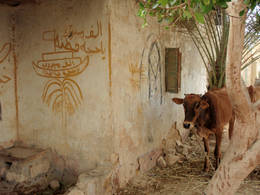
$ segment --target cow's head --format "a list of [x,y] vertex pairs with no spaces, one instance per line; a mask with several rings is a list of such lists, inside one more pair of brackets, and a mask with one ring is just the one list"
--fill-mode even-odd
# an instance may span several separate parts
[[188,94],[187,96],[186,94],[184,99],[179,98],[175,98],[171,99],[177,104],[183,104],[184,107],[185,117],[183,124],[184,128],[188,129],[192,129],[197,123],[199,121],[197,121],[200,116],[203,117],[204,114],[209,105],[204,99],[202,99],[200,95],[194,94]]

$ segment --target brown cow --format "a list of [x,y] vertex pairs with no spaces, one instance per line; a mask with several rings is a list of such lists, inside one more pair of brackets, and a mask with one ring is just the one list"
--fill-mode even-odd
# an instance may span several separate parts
[[185,119],[183,123],[184,128],[192,130],[191,129],[196,126],[198,135],[203,138],[204,145],[207,156],[205,159],[204,170],[207,171],[209,170],[209,141],[208,139],[210,134],[215,134],[216,142],[214,154],[216,159],[216,170],[218,167],[220,162],[221,154],[220,150],[223,130],[224,126],[229,122],[229,138],[231,138],[234,122],[234,114],[232,111],[232,107],[230,102],[225,88],[207,92],[202,96],[195,94],[191,94],[185,95],[185,99],[175,98],[171,99],[177,104],[183,104],[185,113]]
[[260,99],[260,86],[255,86],[254,88],[251,84],[247,89],[248,89],[249,94],[251,101],[251,102],[255,103],[256,101]]

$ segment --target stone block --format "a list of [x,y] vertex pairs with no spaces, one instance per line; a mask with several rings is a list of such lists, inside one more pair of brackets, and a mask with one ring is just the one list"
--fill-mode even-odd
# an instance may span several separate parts
[[157,164],[160,168],[164,168],[167,167],[167,164],[165,160],[161,155],[157,160]]
[[70,191],[64,194],[66,195],[87,195],[82,191],[80,190],[75,187],[74,187],[69,190]]
[[10,182],[13,182],[20,183],[24,182],[28,180],[28,177],[27,177],[20,173],[18,174],[14,172],[8,171],[6,174],[6,180]]
[[60,188],[60,184],[59,181],[55,180],[52,180],[49,185],[51,189],[56,190],[59,188]]
[[32,167],[31,165],[30,172],[30,177],[33,178],[34,178],[41,174],[45,173],[49,170],[50,166],[50,162],[46,159],[41,162],[41,163],[33,165]]
[[156,149],[149,152],[138,158],[139,168],[140,172],[144,173],[145,172],[149,170],[155,166],[156,166],[157,159],[162,155],[162,149]]
[[15,186],[14,191],[22,194],[31,193],[35,190],[43,189],[48,186],[48,182],[47,175],[49,175],[51,170],[51,151],[49,150],[38,149],[18,146],[16,146],[11,148],[0,151],[0,159],[1,163],[0,164],[1,176],[3,180],[14,185]]
[[110,166],[101,166],[93,170],[80,174],[77,181],[76,185],[67,192],[66,195],[79,195],[83,194],[88,195],[108,195],[112,194],[111,189],[107,187],[106,183],[110,183],[112,167]]
[[50,154],[49,156],[50,151],[46,150],[42,150],[22,147],[14,147],[16,148],[11,148],[7,150],[0,152],[0,159],[4,159],[5,163],[9,165],[8,171],[7,169],[6,172],[6,180],[12,182],[17,182],[19,183],[24,182],[28,180],[32,180],[32,181],[38,176],[47,173],[50,168]]
[[167,165],[171,166],[175,164],[175,163],[181,159],[179,156],[175,155],[174,155],[168,154],[170,155],[167,155],[165,159],[167,164]]

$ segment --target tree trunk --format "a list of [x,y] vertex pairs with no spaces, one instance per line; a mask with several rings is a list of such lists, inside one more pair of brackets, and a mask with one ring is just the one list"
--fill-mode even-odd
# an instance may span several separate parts
[[230,195],[234,194],[243,180],[260,162],[260,141],[258,136],[259,126],[256,125],[256,120],[257,112],[250,101],[247,91],[241,80],[241,70],[242,54],[244,38],[245,23],[246,13],[243,17],[239,17],[239,12],[245,8],[242,0],[233,1],[229,4],[228,13],[230,16],[230,28],[228,46],[226,73],[226,85],[229,97],[232,101],[232,105],[235,112],[236,118],[232,139],[221,163],[210,182],[206,190],[206,195]]

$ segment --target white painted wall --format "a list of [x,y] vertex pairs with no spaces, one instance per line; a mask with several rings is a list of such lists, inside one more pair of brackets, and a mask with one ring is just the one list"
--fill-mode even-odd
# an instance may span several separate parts
[[[109,92],[108,47],[108,17],[107,2],[102,0],[94,1],[75,0],[71,1],[53,1],[43,1],[39,4],[26,4],[19,9],[16,22],[17,28],[17,49],[19,65],[18,70],[18,80],[20,137],[23,142],[30,145],[35,145],[39,147],[50,147],[54,149],[69,160],[78,171],[95,168],[99,163],[108,159],[113,148],[113,143]],[[50,75],[46,72],[37,73],[38,69],[33,67],[33,62],[37,65],[51,63],[67,62],[70,63],[73,54],[75,66],[79,63],[77,57],[83,61],[85,58],[89,58],[89,62],[84,62],[81,66],[87,65],[83,72],[74,76],[69,76],[70,81],[65,86],[64,78],[50,78],[55,75]],[[68,86],[69,89],[63,97],[66,98],[69,96],[69,101],[62,101],[61,95],[63,91],[53,91],[61,89],[65,90]],[[49,82],[54,83],[49,88],[44,101],[43,98],[44,88],[49,86]],[[72,106],[75,110],[74,113],[70,113]],[[46,59],[59,59],[50,62]],[[104,52],[99,51],[102,45]],[[57,71],[58,73],[63,74],[63,71]],[[66,102],[72,102],[72,104],[66,104]],[[67,44],[71,44],[72,49]]]
[[[80,172],[92,169],[99,165],[110,161],[111,154],[116,153],[119,157],[119,166],[118,175],[122,186],[130,178],[135,175],[138,168],[137,158],[161,146],[162,139],[172,130],[176,123],[182,133],[183,108],[174,104],[171,99],[175,97],[183,97],[185,93],[203,93],[206,88],[206,78],[203,64],[191,41],[187,39],[180,34],[169,31],[165,31],[155,22],[151,21],[151,25],[146,28],[141,28],[142,19],[136,16],[137,8],[135,1],[110,0],[91,1],[87,0],[44,0],[37,3],[20,5],[15,14],[15,47],[18,68],[17,72],[18,94],[19,139],[26,144],[44,148],[49,147],[65,157],[68,163]],[[181,91],[177,94],[166,93],[164,79],[164,51],[166,47],[179,47],[182,53]],[[80,63],[84,71],[77,73],[71,68]],[[90,58],[87,64],[78,62],[78,59]],[[71,73],[66,80],[59,75]],[[60,71],[70,67],[70,72]],[[149,75],[149,71],[154,73]]]
[[[176,121],[181,133],[186,134],[182,128],[183,116],[183,107],[173,104],[172,97],[184,97],[184,93],[202,93],[206,91],[206,74],[205,69],[193,43],[180,34],[166,31],[159,27],[158,22],[149,21],[149,26],[145,28],[141,27],[143,19],[136,17],[137,9],[137,4],[133,1],[128,1],[112,0],[111,22],[112,30],[112,98],[114,119],[115,141],[115,152],[119,154],[120,165],[120,169],[119,173],[120,177],[126,179],[120,182],[125,183],[129,177],[134,175],[138,165],[136,157],[146,153],[161,146],[162,140],[172,128]],[[165,93],[164,60],[164,52],[166,47],[179,47],[182,53],[181,91],[177,94]],[[154,72],[149,80],[149,70]],[[157,47],[153,47],[153,43],[156,43]],[[134,68],[135,71],[131,72]]]

